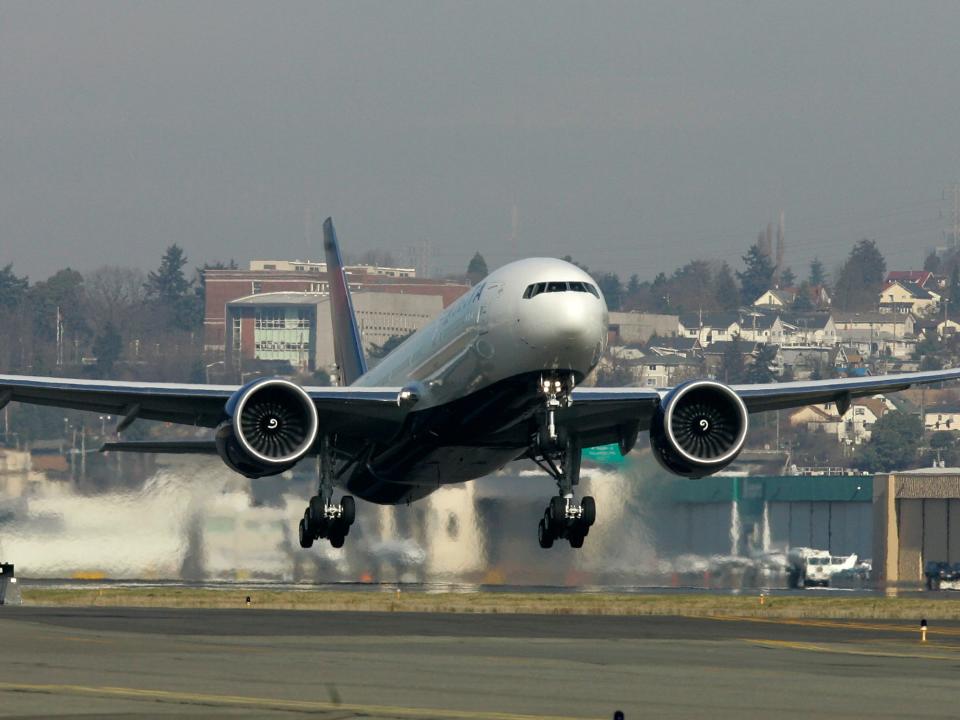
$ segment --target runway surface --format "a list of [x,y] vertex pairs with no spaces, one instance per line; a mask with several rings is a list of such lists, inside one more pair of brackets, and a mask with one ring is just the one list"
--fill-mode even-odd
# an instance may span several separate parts
[[548,718],[609,718],[620,708],[628,718],[807,717],[815,713],[835,717],[955,717],[955,694],[960,688],[960,624],[939,623],[931,628],[928,643],[920,644],[917,626],[900,622],[783,621],[641,617],[449,615],[242,610],[79,609],[0,607],[0,717],[227,718],[239,717],[404,718],[479,720],[528,720]]

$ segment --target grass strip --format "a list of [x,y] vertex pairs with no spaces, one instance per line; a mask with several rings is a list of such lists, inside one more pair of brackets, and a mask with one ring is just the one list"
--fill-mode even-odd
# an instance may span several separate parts
[[960,619],[960,603],[940,598],[908,597],[884,597],[766,596],[761,604],[759,594],[734,596],[697,594],[685,595],[494,593],[350,592],[324,590],[273,590],[239,586],[234,588],[199,589],[195,588],[22,588],[23,604],[33,606],[81,607],[232,608],[245,608],[248,595],[253,609],[336,611],[523,614],[569,615],[573,614],[622,616],[637,615],[689,616],[694,617],[727,616],[782,618],[865,619]]

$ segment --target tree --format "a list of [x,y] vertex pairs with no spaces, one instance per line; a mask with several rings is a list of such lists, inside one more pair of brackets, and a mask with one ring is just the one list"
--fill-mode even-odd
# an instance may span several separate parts
[[160,266],[156,272],[150,271],[145,286],[148,299],[155,300],[168,305],[173,305],[187,293],[190,285],[184,274],[183,269],[188,262],[184,252],[176,243],[167,248],[161,260]]
[[810,262],[808,281],[811,286],[821,286],[826,284],[826,273],[822,262],[816,257]]
[[108,321],[99,336],[95,339],[92,349],[97,359],[97,369],[100,377],[109,377],[116,362],[121,356],[123,347],[123,340],[113,323]]
[[630,276],[626,291],[629,295],[633,295],[640,291],[640,281],[638,275],[635,273]]
[[566,262],[571,263],[585,272],[589,272],[588,266],[577,261],[569,254],[561,258]]
[[480,253],[477,251],[469,262],[466,274],[468,279],[472,285],[476,284],[488,275],[488,268],[486,262]]
[[712,290],[716,307],[723,310],[736,310],[739,306],[740,291],[728,262],[723,262],[713,278],[713,286]]
[[88,337],[89,329],[83,311],[85,293],[83,276],[79,272],[66,268],[56,272],[45,281],[37,282],[30,289],[28,295],[29,304],[34,314],[35,329],[41,337],[52,340],[57,337],[58,308],[63,331],[72,337]]
[[189,293],[191,285],[182,271],[188,260],[182,249],[176,243],[167,248],[162,258],[160,266],[156,272],[151,271],[148,275],[145,287],[147,297],[162,314],[166,327],[181,330],[194,330],[202,320],[202,306],[197,293]]
[[811,288],[808,281],[803,281],[798,289],[792,305],[793,310],[803,312],[815,310],[811,297]]
[[18,307],[25,297],[29,284],[27,277],[17,277],[12,270],[13,266],[11,263],[0,269],[0,308],[12,309]]
[[760,349],[753,363],[746,370],[746,382],[759,384],[774,382],[776,378],[774,371],[776,361],[777,347],[771,344],[764,344]]
[[879,295],[886,272],[886,263],[873,240],[863,239],[856,244],[841,269],[834,288],[834,302],[839,309],[847,311],[866,311],[876,309]]
[[[951,273],[948,294],[949,301],[948,308],[950,304],[960,305],[960,265],[954,264]],[[957,315],[960,311],[960,307],[954,306],[952,314]]]
[[743,382],[745,374],[745,369],[743,353],[744,349],[744,344],[741,340],[738,334],[726,347],[722,356],[719,372],[720,378],[723,382],[729,384]]
[[622,302],[622,286],[618,275],[614,273],[605,273],[598,278],[598,285],[604,297],[609,310],[616,311],[620,310]]
[[889,472],[893,470],[909,468],[915,464],[917,451],[922,435],[922,425],[919,417],[900,411],[890,411],[876,422],[871,431],[871,439],[862,452],[859,463],[864,469],[876,472]]
[[795,287],[796,279],[796,275],[789,266],[780,273],[780,288],[791,288]]
[[941,264],[941,259],[936,252],[931,252],[925,259],[923,267],[924,271],[935,273],[939,271]]
[[748,305],[752,303],[771,287],[774,272],[774,268],[768,256],[764,254],[758,244],[753,244],[748,252],[742,259],[745,265],[745,271],[736,273],[741,286],[741,296],[743,303]]

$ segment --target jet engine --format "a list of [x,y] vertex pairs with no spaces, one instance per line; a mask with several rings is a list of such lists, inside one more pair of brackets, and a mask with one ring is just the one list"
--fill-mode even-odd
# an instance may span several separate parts
[[225,407],[227,418],[216,430],[216,444],[219,455],[230,468],[248,477],[255,478],[278,474],[292,467],[311,449],[318,434],[318,418],[315,405],[307,393],[296,384],[279,378],[258,379],[240,389],[229,399]]
[[724,468],[738,456],[744,444],[748,427],[748,412],[742,400],[731,388],[713,381],[699,380],[683,384],[673,389],[664,399],[651,421],[650,440],[653,452],[661,466],[673,473],[692,478],[704,477]]

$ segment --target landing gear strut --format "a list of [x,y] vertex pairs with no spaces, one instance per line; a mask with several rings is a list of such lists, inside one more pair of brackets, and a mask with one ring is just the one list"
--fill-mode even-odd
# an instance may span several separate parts
[[596,507],[594,499],[588,496],[583,498],[580,504],[574,503],[574,487],[579,484],[581,457],[581,448],[578,441],[558,427],[556,415],[558,409],[571,406],[572,400],[573,378],[566,382],[558,378],[541,379],[541,390],[546,402],[537,434],[529,455],[533,461],[556,480],[559,493],[551,499],[538,526],[538,541],[542,548],[551,548],[557,539],[567,539],[572,548],[580,548],[596,519]]
[[348,495],[343,496],[338,504],[332,503],[335,462],[328,436],[322,436],[320,452],[318,494],[311,498],[298,527],[299,542],[302,548],[310,548],[316,539],[327,538],[334,548],[341,548],[355,518],[355,502],[353,497]]

